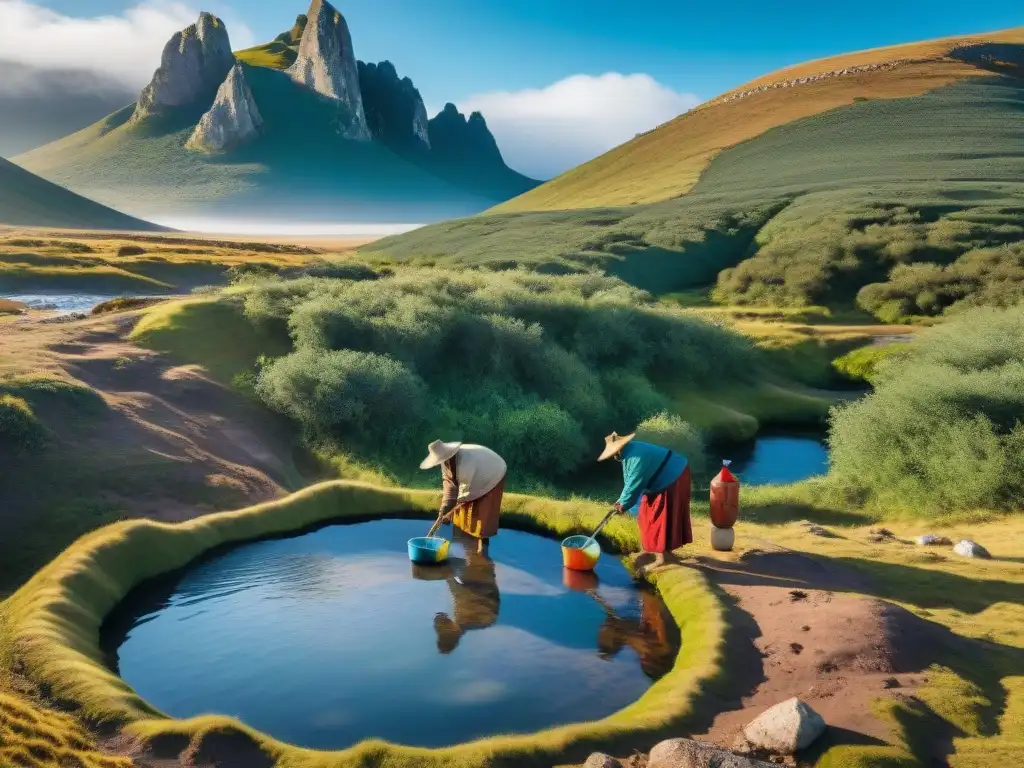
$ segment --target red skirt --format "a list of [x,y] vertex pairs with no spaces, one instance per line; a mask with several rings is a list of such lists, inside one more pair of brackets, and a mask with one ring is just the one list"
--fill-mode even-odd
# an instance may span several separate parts
[[690,467],[688,466],[673,484],[656,494],[645,494],[642,498],[638,516],[643,551],[654,553],[663,553],[672,551],[693,541],[690,513],[691,481]]

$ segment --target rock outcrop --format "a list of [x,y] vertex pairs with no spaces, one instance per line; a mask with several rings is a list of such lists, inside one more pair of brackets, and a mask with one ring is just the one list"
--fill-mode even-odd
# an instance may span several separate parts
[[448,161],[456,164],[487,165],[505,165],[500,151],[481,113],[473,111],[468,120],[453,104],[448,103],[440,113],[429,121],[428,126],[430,143],[434,153]]
[[953,551],[958,555],[964,557],[973,558],[990,559],[991,555],[983,546],[973,541],[964,539],[960,541],[954,546]]
[[337,103],[342,114],[340,133],[344,138],[365,141],[372,139],[365,117],[359,82],[359,76],[350,33],[344,17],[326,0],[313,0],[308,13],[308,20],[300,40],[296,62],[286,71],[294,81]]
[[132,120],[137,121],[166,110],[199,104],[205,106],[209,103],[235,63],[227,30],[223,22],[211,14],[203,12],[195,24],[175,34],[165,46],[160,64],[151,81],[140,94]]
[[372,136],[397,151],[429,149],[430,144],[427,112],[419,91],[408,77],[399,78],[395,67],[387,60],[378,64],[358,62],[359,81],[367,123]]
[[219,89],[212,107],[201,119],[185,146],[190,149],[209,152],[218,152],[228,150],[252,140],[260,134],[262,127],[262,120],[241,64],[236,63]]
[[769,708],[745,727],[734,748],[737,752],[778,755],[791,755],[808,747],[824,733],[826,725],[822,717],[807,704],[799,699],[794,697]]

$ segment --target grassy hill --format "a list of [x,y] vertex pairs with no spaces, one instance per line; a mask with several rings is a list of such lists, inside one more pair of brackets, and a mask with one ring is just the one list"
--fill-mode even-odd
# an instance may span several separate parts
[[[475,264],[498,268],[524,263],[545,271],[601,269],[655,292],[694,291],[724,303],[860,307],[891,323],[971,304],[1006,304],[1024,298],[1024,50],[1024,44],[992,42],[965,46],[948,41],[860,54],[796,68],[800,77],[855,62],[904,59],[947,50],[952,55],[926,63],[918,60],[754,93],[728,102],[715,101],[480,217],[435,225],[365,246],[365,253],[400,261]],[[719,152],[729,125],[758,134]],[[580,197],[566,184],[587,174],[586,196]],[[991,36],[991,40],[1024,39],[1024,29]]]
[[[995,33],[942,39],[864,51],[809,62],[774,72],[718,97],[578,167],[525,194],[493,209],[497,212],[574,209],[651,203],[685,194],[692,189],[712,159],[726,149],[782,125],[862,100],[913,97],[958,80],[987,74],[987,69],[963,54],[964,47],[1024,43],[1024,27]],[[895,63],[899,65],[823,79],[793,87],[775,88],[738,99],[730,97],[757,88],[831,72]]]
[[182,111],[170,118],[152,117],[141,123],[129,123],[134,104],[79,132],[16,158],[16,162],[31,171],[105,203],[142,215],[182,214],[244,218],[267,216],[304,220],[391,221],[426,221],[475,213],[533,186],[534,182],[504,167],[477,180],[457,169],[451,181],[431,165],[414,163],[377,142],[341,141],[333,128],[336,116],[331,106],[311,92],[298,87],[282,72],[267,66],[245,66],[245,73],[264,121],[264,136],[225,155],[208,155],[187,150],[184,146],[203,110]]
[[27,226],[42,226],[70,228],[144,231],[162,229],[148,222],[131,217],[81,196],[37,176],[7,161],[0,158],[0,224]]

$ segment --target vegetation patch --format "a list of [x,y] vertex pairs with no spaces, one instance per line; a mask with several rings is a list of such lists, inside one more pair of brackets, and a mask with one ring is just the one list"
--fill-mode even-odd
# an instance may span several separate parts
[[1024,500],[1024,307],[1006,310],[979,309],[921,333],[914,344],[876,365],[871,376],[875,391],[863,399],[843,406],[834,411],[831,427],[831,481],[853,502],[887,509],[889,514],[923,514],[939,516],[981,509],[1020,509]]
[[19,452],[35,450],[46,444],[48,432],[24,398],[0,392],[0,440],[7,450]]
[[[0,606],[0,666],[8,670],[17,659],[32,680],[47,684],[55,697],[77,704],[81,716],[92,722],[119,722],[153,746],[176,734],[185,736],[183,747],[199,735],[220,731],[249,739],[274,760],[306,768],[361,766],[372,760],[394,766],[542,766],[582,760],[593,750],[628,752],[671,734],[691,712],[704,683],[716,675],[722,660],[724,621],[721,607],[700,574],[689,569],[672,568],[652,577],[681,631],[684,649],[672,670],[634,704],[601,721],[556,728],[533,735],[498,737],[438,750],[402,747],[371,740],[340,752],[316,752],[285,745],[221,716],[177,721],[168,719],[136,695],[121,679],[108,670],[97,640],[102,620],[131,589],[147,579],[182,567],[212,547],[287,533],[343,516],[362,518],[404,513],[431,517],[436,513],[437,495],[334,482],[315,486],[283,499],[236,512],[222,513],[175,525],[138,521],[115,524],[84,536]],[[559,537],[590,530],[603,515],[604,507],[578,502],[568,504],[509,494],[503,516],[508,526]],[[620,551],[637,551],[637,534],[631,522],[616,519],[605,528],[605,547]]]

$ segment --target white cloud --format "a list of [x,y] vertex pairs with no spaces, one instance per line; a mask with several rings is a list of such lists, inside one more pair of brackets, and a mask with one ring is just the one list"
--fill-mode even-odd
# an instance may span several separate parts
[[596,156],[632,138],[635,134],[651,129],[696,105],[700,100],[693,94],[674,91],[645,74],[626,75],[612,72],[597,76],[580,74],[571,76],[541,89],[486,93],[470,97],[456,105],[467,114],[474,110],[482,112],[509,166],[534,178],[549,178]]
[[[39,69],[88,71],[132,88],[140,88],[148,82],[159,63],[163,48],[173,33],[195,22],[200,10],[184,3],[147,0],[125,10],[122,14],[87,17],[70,17],[26,0],[0,0],[0,61],[13,61]],[[210,8],[223,17],[235,50],[253,45],[253,35],[250,29],[233,17],[229,9]]]

